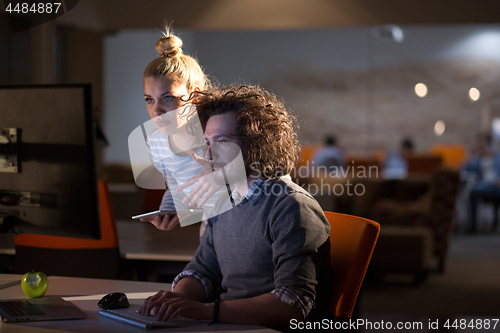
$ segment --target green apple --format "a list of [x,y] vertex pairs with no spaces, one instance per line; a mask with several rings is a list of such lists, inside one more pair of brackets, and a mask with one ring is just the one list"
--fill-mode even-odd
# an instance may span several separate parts
[[23,291],[28,297],[33,298],[42,297],[46,293],[48,286],[48,279],[46,275],[42,272],[27,272],[23,277],[21,281],[21,286]]

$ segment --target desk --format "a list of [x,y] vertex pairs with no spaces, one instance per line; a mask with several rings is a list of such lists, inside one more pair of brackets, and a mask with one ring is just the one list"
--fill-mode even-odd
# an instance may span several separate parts
[[168,261],[188,262],[192,260],[194,254],[199,244],[199,235],[200,223],[183,227],[177,227],[170,231],[163,231],[159,230],[150,223],[131,220],[117,220],[117,226],[119,239],[120,253],[124,259],[133,260],[145,260]]
[[121,257],[126,261],[123,270],[133,274],[137,274],[137,279],[144,281],[148,280],[148,273],[153,273],[168,276],[174,276],[178,274],[193,257],[199,244],[199,236],[200,224],[196,224],[183,227],[177,227],[170,231],[166,231],[158,230],[155,226],[148,222],[143,222],[132,220],[118,220],[117,225]]
[[10,274],[0,274],[0,290],[8,288],[14,286],[20,285],[21,279],[24,275]]
[[[89,316],[83,320],[73,320],[21,323],[6,323],[0,322],[0,332],[5,333],[51,333],[74,332],[111,333],[115,332],[126,333],[133,333],[144,332],[141,329],[102,317],[98,314],[99,310],[97,302],[104,294],[119,291],[133,295],[129,298],[130,304],[142,305],[144,295],[153,294],[162,289],[167,291],[171,288],[170,284],[130,281],[73,278],[52,276],[49,279],[49,288],[45,297],[55,296],[67,299],[82,309]],[[232,332],[267,333],[278,331],[255,325],[245,325],[215,324],[208,327],[208,322],[189,321],[189,326],[178,328],[166,328],[163,332]],[[0,299],[26,298],[19,286],[12,286],[0,291]],[[18,278],[18,275],[0,274],[0,281],[7,281]],[[141,298],[136,298],[132,293],[142,293]],[[75,296],[89,296],[93,296],[76,298]]]

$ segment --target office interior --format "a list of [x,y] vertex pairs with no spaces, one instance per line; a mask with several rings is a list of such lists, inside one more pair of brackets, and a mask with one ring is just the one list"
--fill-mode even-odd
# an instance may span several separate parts
[[[93,108],[105,138],[97,142],[97,168],[99,177],[108,182],[115,218],[121,221],[120,237],[129,237],[134,223],[129,217],[153,208],[159,194],[135,186],[128,151],[128,135],[148,119],[143,98],[142,74],[145,67],[156,55],[154,48],[165,22],[172,22],[173,29],[184,41],[184,52],[195,56],[211,78],[223,85],[232,83],[259,84],[281,96],[300,121],[299,140],[304,149],[302,166],[327,135],[335,134],[353,165],[374,165],[379,167],[388,151],[397,150],[402,139],[410,136],[421,159],[439,156],[438,166],[459,172],[478,133],[495,132],[500,112],[500,4],[493,1],[430,1],[406,2],[387,0],[374,2],[345,0],[201,1],[116,1],[80,0],[74,8],[57,19],[27,30],[11,33],[3,7],[0,16],[0,85],[92,83]],[[403,224],[385,235],[383,220],[380,242],[385,248],[369,270],[359,298],[356,315],[365,318],[427,321],[436,318],[491,318],[498,315],[496,301],[500,295],[498,264],[500,257],[500,231],[493,228],[493,206],[488,201],[480,204],[479,232],[472,234],[465,233],[468,221],[467,201],[463,192],[466,183],[460,178],[449,213],[451,229],[444,255],[437,259],[434,253],[434,232],[419,225]],[[373,218],[372,207],[381,195],[378,183],[381,174],[357,180],[369,190],[356,198],[331,199],[329,194],[318,198],[325,210],[335,210]],[[416,170],[414,178],[400,186],[406,192],[427,193],[437,167],[435,163]],[[155,281],[167,280],[183,266],[177,262],[165,270],[161,263],[149,266],[147,273],[127,272],[124,278]],[[151,226],[144,233],[144,243],[154,237],[176,237],[159,233]],[[196,243],[197,229],[176,230],[190,242]],[[307,186],[315,182],[295,176]]]

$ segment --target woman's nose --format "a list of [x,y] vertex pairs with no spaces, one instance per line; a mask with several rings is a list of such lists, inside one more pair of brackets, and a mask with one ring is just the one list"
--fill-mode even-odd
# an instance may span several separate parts
[[163,109],[159,103],[155,103],[153,107],[153,113],[155,117],[158,116],[165,114],[165,110]]

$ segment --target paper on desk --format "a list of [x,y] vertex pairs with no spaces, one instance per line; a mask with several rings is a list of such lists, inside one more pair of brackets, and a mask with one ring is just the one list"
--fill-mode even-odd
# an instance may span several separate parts
[[0,289],[4,289],[14,286],[19,285],[21,283],[21,279],[18,280],[6,283],[4,283],[0,284]]
[[[67,301],[76,301],[95,300],[99,300],[105,296],[107,294],[100,294],[96,295],[78,296],[62,297],[62,298]],[[128,299],[144,299],[148,297],[156,294],[158,292],[137,292],[135,293],[126,293]]]

